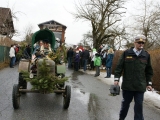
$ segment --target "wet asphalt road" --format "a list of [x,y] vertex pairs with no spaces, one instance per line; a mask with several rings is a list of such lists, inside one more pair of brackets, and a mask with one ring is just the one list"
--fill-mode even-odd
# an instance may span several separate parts
[[[65,83],[71,86],[71,101],[68,110],[63,110],[63,99],[62,95],[52,94],[29,93],[21,96],[20,108],[18,110],[14,110],[12,104],[12,93],[13,85],[18,83],[18,67],[13,68],[6,68],[0,71],[0,120],[118,120],[118,115],[120,108],[121,99],[122,99],[121,95],[114,97],[109,95],[109,86],[96,78],[92,75],[89,75],[80,71],[78,72],[72,71],[74,70],[67,69],[66,76],[70,76],[69,81]],[[144,116],[145,120],[160,120],[160,110],[157,109],[144,103]],[[132,103],[126,120],[133,120],[134,113],[133,108],[133,101]],[[31,87],[28,82],[29,89]]]

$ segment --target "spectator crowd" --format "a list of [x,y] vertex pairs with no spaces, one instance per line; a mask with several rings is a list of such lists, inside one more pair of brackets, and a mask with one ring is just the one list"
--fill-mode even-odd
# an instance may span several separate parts
[[100,69],[105,69],[106,71],[106,77],[104,78],[110,78],[111,76],[112,67],[112,63],[114,55],[114,52],[112,48],[108,48],[104,49],[101,45],[97,51],[95,48],[91,49],[84,47],[82,51],[82,49],[74,49],[71,47],[68,49],[67,54],[68,67],[69,69],[73,68],[75,71],[79,71],[77,70],[81,69],[85,72],[87,70],[95,70],[95,77],[99,76],[100,74]]
[[[19,63],[20,58],[24,58],[27,59],[31,58],[31,46],[30,45],[26,45],[24,49],[19,46],[19,44],[12,44],[9,51],[10,63],[10,68],[14,68],[15,65]],[[22,53],[19,52],[22,51]]]

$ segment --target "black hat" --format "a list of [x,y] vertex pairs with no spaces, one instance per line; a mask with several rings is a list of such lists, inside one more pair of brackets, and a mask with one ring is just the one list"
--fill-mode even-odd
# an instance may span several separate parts
[[95,56],[99,56],[99,53],[96,53]]
[[48,43],[49,43],[49,40],[48,39],[44,39],[43,42]]

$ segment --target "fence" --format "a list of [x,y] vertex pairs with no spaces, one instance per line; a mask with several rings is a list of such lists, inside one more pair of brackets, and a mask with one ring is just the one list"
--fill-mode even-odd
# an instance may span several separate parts
[[5,63],[9,61],[10,60],[9,56],[9,52],[10,48],[5,46],[0,46],[0,64],[3,63]]

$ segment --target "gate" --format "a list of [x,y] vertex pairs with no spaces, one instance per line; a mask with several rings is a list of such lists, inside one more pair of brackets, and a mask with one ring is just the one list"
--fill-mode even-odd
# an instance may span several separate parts
[[10,48],[5,46],[0,46],[0,63],[8,62],[10,58],[9,57],[9,52]]

